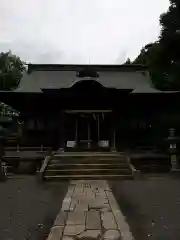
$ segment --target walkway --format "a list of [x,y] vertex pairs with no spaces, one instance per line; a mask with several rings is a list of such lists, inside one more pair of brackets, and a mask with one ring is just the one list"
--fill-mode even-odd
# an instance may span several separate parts
[[106,181],[102,180],[96,181],[88,181],[82,180],[80,181],[73,181],[70,183],[68,191],[66,196],[64,199],[60,213],[58,214],[50,233],[48,240],[57,240],[64,239],[62,240],[85,239],[112,239],[117,240],[121,239],[126,240],[132,240],[133,238],[126,222]]

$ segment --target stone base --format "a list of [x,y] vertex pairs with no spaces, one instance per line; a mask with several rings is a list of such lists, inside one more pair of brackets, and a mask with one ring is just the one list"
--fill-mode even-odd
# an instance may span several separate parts
[[59,147],[58,152],[64,152],[64,148],[60,148]]
[[115,148],[111,148],[111,152],[117,152],[117,149]]
[[140,170],[136,170],[133,172],[133,176],[134,180],[140,180],[142,176],[141,177],[141,173]]
[[130,166],[133,176],[133,179],[136,180],[140,180],[141,178],[141,171],[136,169],[131,163]]
[[171,176],[176,177],[180,177],[180,169],[171,169],[171,173],[170,171]]
[[0,182],[6,181],[7,180],[7,176],[5,176],[2,172],[0,175]]

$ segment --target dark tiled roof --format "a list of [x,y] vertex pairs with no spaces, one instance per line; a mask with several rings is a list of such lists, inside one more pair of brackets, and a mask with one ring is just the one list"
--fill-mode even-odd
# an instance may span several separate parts
[[19,87],[14,92],[33,92],[38,93],[42,92],[42,89],[54,89],[69,88],[73,86],[76,82],[81,81],[86,81],[91,80],[87,78],[81,78],[77,77],[77,72],[85,68],[91,69],[98,72],[98,78],[90,78],[93,80],[97,81],[103,86],[107,88],[123,89],[131,89],[135,93],[155,93],[160,91],[153,88],[149,74],[146,67],[139,65],[54,65],[30,64],[28,67],[28,72],[24,74],[21,80]]

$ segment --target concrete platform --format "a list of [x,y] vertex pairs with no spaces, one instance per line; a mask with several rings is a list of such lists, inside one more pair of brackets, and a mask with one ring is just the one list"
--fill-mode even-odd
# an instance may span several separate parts
[[114,197],[110,188],[105,180],[82,180],[78,181],[71,181],[66,196],[63,201],[62,207],[54,222],[53,226],[49,235],[48,240],[73,239],[95,239],[134,240],[128,225],[126,222],[124,217]]

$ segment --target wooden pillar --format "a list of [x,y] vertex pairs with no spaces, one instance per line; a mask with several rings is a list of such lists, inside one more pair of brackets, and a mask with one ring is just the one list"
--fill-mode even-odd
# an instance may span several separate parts
[[64,128],[64,120],[65,116],[64,112],[61,112],[60,116],[59,117],[59,147],[60,151],[64,151],[65,144],[64,143],[64,131],[65,133]]
[[115,116],[113,116],[112,125],[112,133],[111,134],[112,136],[111,149],[113,152],[116,151],[116,120]]
[[3,172],[2,161],[4,153],[4,142],[2,137],[0,137],[0,181],[4,180],[4,176],[5,177]]
[[78,117],[76,117],[75,128],[75,136],[76,148],[78,148]]
[[21,151],[20,150],[20,143],[23,135],[24,121],[20,121],[22,120],[18,121],[17,122],[18,131],[17,142],[17,152]]
[[100,141],[100,122],[99,115],[97,115],[97,124],[98,138],[98,145]]
[[90,139],[91,141],[90,137],[91,139],[91,132],[90,125],[90,121],[88,121],[88,149],[92,148],[91,147],[91,144]]
[[20,143],[20,128],[21,126],[19,122],[17,126],[18,130],[17,142],[16,151],[19,152],[20,150],[20,145],[19,147]]

